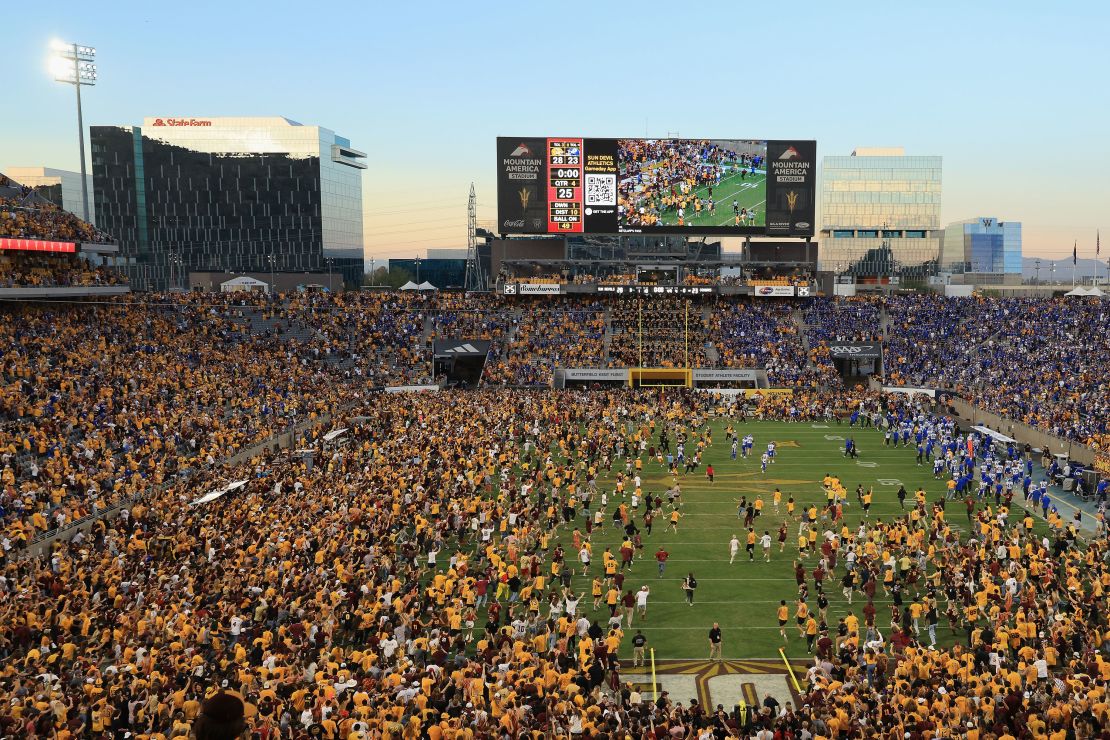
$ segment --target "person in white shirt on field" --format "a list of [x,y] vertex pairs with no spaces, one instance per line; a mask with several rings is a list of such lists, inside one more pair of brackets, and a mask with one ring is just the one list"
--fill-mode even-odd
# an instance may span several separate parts
[[[650,593],[650,588],[644,584],[636,594],[636,609],[640,617],[641,621],[645,621],[647,612],[648,601],[648,597]],[[631,627],[631,614],[630,616],[628,626]]]

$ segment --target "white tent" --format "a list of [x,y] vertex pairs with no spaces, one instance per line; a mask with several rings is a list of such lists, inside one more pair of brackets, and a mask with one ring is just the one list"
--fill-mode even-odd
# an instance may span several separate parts
[[417,286],[417,289],[421,291],[432,290],[438,290],[438,288],[429,282],[426,281]]
[[225,293],[242,291],[251,292],[269,292],[270,287],[267,283],[248,276],[240,276],[224,282],[220,284],[220,290]]
[[1093,287],[1077,286],[1065,294],[1067,296],[1092,297],[1105,297],[1106,294],[1098,287]]
[[400,287],[400,290],[404,291],[417,290],[421,287],[416,284],[410,280]]

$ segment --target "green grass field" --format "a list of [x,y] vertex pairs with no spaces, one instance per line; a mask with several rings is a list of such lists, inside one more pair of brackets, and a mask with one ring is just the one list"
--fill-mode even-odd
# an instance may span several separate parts
[[[847,491],[850,505],[844,516],[854,531],[863,515],[853,496],[856,484],[875,487],[870,517],[888,520],[900,514],[896,492],[900,481],[911,495],[922,484],[931,502],[943,497],[944,483],[933,478],[931,465],[917,466],[914,447],[884,447],[882,433],[829,423],[746,422],[737,425],[738,435],[754,434],[755,443],[751,457],[732,461],[722,419],[713,421],[713,445],[703,457],[703,468],[680,479],[684,503],[677,534],[667,531],[668,522],[657,520],[650,537],[644,533],[644,551],[625,580],[625,589],[637,590],[645,583],[651,588],[646,622],[637,617],[622,646],[621,658],[631,656],[631,634],[642,628],[657,659],[705,659],[708,655],[708,630],[716,620],[723,630],[725,659],[775,659],[782,644],[775,613],[780,599],[785,599],[791,608],[786,656],[803,659],[808,655],[804,638],[798,637],[793,611],[797,592],[792,563],[797,556],[797,521],[789,522],[785,552],[780,553],[776,531],[786,515],[785,500],[793,495],[800,512],[805,504],[826,501],[820,481],[827,472],[839,476]],[[755,563],[747,560],[744,521],[738,520],[736,500],[741,496],[763,495],[765,513],[754,522],[757,534],[769,529],[773,540],[771,563],[762,562],[762,551],[757,542]],[[857,592],[852,607],[847,606],[838,581],[844,570],[838,563],[838,573],[825,583],[830,603],[827,620],[831,629],[850,607],[859,616],[866,599]],[[617,556],[623,532],[612,527],[607,518],[605,530],[594,533],[592,575],[602,571],[602,552],[609,545]],[[670,476],[657,462],[644,460],[643,492],[661,495],[670,485]],[[603,625],[610,615],[606,605],[594,612],[590,591],[591,579],[576,575],[572,587],[584,594],[580,607]],[[698,582],[694,607],[686,605],[681,585],[684,575],[692,570]],[[961,503],[949,505],[947,520],[961,532],[966,532],[966,513]],[[876,592],[877,624],[885,634],[890,623],[882,587]],[[759,457],[771,439],[778,443],[776,462],[762,475]],[[670,553],[664,578],[659,579],[653,554],[661,543]],[[859,460],[842,457],[843,438],[852,434],[861,452]],[[742,540],[736,563],[729,565],[728,541],[734,533]],[[937,631],[941,644],[951,644],[954,639],[943,617]],[[777,485],[783,491],[783,504],[777,513],[772,506],[772,492]],[[602,472],[597,487],[611,492],[613,476]],[[703,474],[706,462],[715,467],[715,483],[710,485]],[[805,559],[807,573],[817,566],[816,555]],[[560,529],[558,541],[570,543],[570,532]],[[907,588],[903,603],[909,604],[915,593]],[[809,602],[816,613],[816,594],[811,590]],[[568,548],[567,560],[577,565],[576,555]],[[609,514],[616,504],[610,499]]]
[[[686,208],[685,221],[686,226],[734,226],[733,200],[737,201],[740,208],[754,209],[756,216],[754,222],[749,219],[747,225],[762,226],[766,224],[765,206],[766,196],[766,174],[759,172],[742,178],[738,171],[722,179],[721,184],[713,187],[713,198],[716,205],[713,213],[703,208],[700,215],[695,215],[694,207]],[[668,208],[660,213],[660,224],[674,226],[678,223],[677,208]],[[694,191],[697,197],[704,200],[708,198],[708,187],[697,187]]]

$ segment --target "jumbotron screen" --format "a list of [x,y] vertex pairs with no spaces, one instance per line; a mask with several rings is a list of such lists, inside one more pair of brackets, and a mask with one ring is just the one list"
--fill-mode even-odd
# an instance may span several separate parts
[[498,167],[498,231],[504,234],[653,234],[808,236],[814,235],[816,141],[808,140],[673,139],[605,139],[574,137],[499,137],[497,141]]

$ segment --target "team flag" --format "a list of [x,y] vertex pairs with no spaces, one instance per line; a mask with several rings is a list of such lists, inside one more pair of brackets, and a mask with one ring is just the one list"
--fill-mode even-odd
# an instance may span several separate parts
[[1073,266],[1077,264],[1077,239],[1073,244]]

